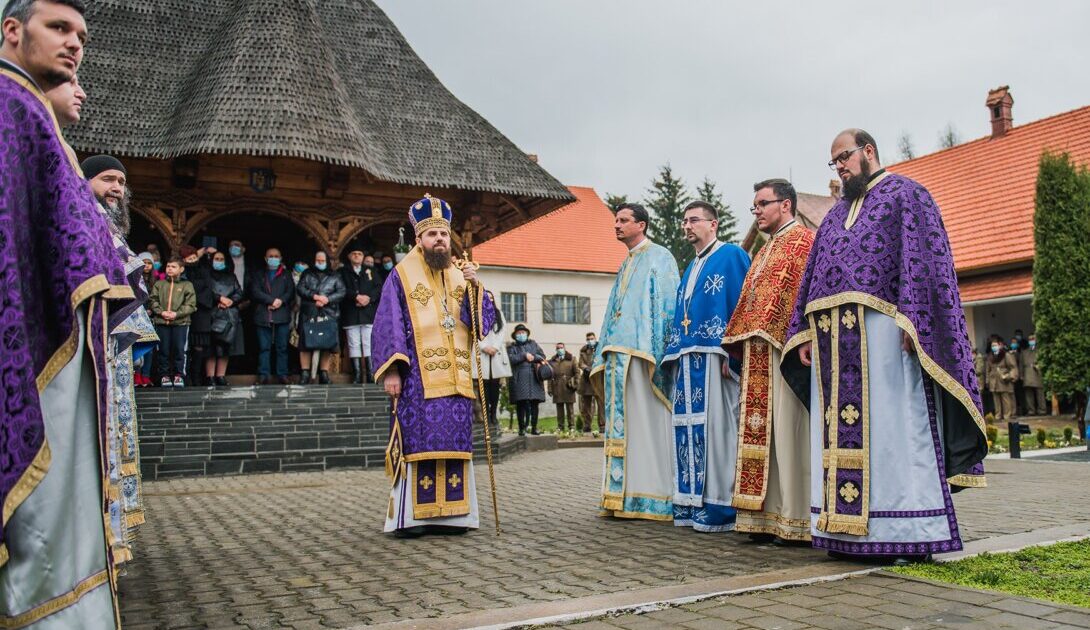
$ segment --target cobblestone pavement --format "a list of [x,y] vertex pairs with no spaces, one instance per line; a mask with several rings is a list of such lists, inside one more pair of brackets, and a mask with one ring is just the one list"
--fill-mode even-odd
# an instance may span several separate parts
[[916,630],[932,628],[1014,628],[1020,630],[1055,628],[1090,628],[1090,610],[904,577],[882,572],[833,582],[709,599],[686,605],[640,614],[624,614],[563,626],[575,630],[598,630],[672,628],[700,630],[770,629],[791,630],[810,628],[841,630],[884,628],[896,630]]
[[1084,462],[1090,463],[1090,450],[1083,450],[1075,452],[1070,452],[1061,454],[1040,456],[1033,459],[1044,461]]
[[[519,455],[496,467],[504,535],[497,539],[491,531],[491,508],[484,466],[476,469],[483,529],[464,536],[399,540],[380,533],[389,488],[381,470],[259,475],[160,481],[144,484],[148,522],[140,529],[135,559],[120,583],[123,624],[127,629],[200,627],[303,628],[336,627],[446,615],[758,573],[827,561],[825,555],[810,549],[757,546],[736,534],[706,535],[660,523],[601,519],[596,514],[601,462],[600,449],[578,448]],[[954,495],[966,540],[1090,521],[1082,503],[1064,499],[1070,488],[1090,484],[1090,468],[1069,463],[989,461],[991,488]],[[1016,518],[1010,512],[1012,499],[1018,506]]]

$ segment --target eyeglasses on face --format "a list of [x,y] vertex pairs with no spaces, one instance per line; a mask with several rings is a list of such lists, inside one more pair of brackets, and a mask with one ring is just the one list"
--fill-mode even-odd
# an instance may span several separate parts
[[683,218],[680,223],[683,227],[687,225],[695,225],[701,222],[710,222],[715,220],[697,217],[689,217],[687,218]]
[[837,155],[831,161],[827,162],[830,169],[836,170],[837,166],[846,162],[852,154],[865,148],[864,146],[859,146],[851,150],[846,150]]
[[765,207],[771,204],[775,203],[779,203],[785,201],[784,199],[774,199],[772,200],[764,200],[755,202],[755,205],[750,207],[749,211],[754,214],[760,213],[764,211]]

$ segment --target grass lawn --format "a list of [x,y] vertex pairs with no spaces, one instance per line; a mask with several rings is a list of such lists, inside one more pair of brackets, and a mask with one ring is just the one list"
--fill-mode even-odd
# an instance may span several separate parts
[[1005,554],[986,554],[953,562],[934,564],[920,564],[890,569],[897,573],[975,588],[1002,592],[1065,604],[1090,608],[1090,539],[1046,546],[1028,548],[1018,552]]
[[[1068,427],[1072,429],[1072,445],[1082,444],[1079,438],[1077,422],[1069,416],[1045,417],[1024,417],[1016,419],[1022,423],[1030,426],[1031,434],[1021,436],[1021,449],[1024,451],[1042,448],[1037,439],[1037,429],[1044,429],[1046,433],[1046,448],[1053,448],[1067,445],[1064,435],[1064,428]],[[1009,452],[1009,439],[1006,421],[997,422],[989,424],[997,429],[997,437],[992,447],[992,452]]]
[[[544,433],[556,433],[557,429],[557,419],[554,415],[553,417],[545,417],[539,418],[538,427],[539,432]],[[508,429],[508,421],[507,417],[501,414],[499,418],[502,427],[504,431],[512,431],[516,434],[518,429],[516,416],[512,421],[513,429]],[[578,423],[578,414],[576,421]]]

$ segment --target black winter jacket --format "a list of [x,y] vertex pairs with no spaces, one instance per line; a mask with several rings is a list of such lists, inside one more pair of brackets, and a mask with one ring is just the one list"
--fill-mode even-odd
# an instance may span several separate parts
[[[341,325],[345,327],[352,326],[373,324],[383,284],[381,276],[376,268],[361,267],[360,274],[355,273],[351,265],[345,265],[340,271],[342,279],[345,285],[345,296],[341,305]],[[363,307],[357,306],[356,299],[358,295],[367,295],[370,299],[369,305]]]
[[[340,274],[332,270],[320,271],[312,267],[304,271],[300,278],[296,291],[300,299],[300,310],[299,319],[300,323],[313,319],[318,316],[338,319],[340,312],[340,303],[344,299],[346,292],[345,284]],[[329,302],[325,307],[319,308],[312,297],[316,294],[329,298]]]
[[[248,285],[253,305],[254,321],[257,325],[267,327],[274,324],[290,324],[292,316],[291,306],[295,299],[295,286],[291,274],[287,268],[282,265],[277,270],[275,276],[270,280],[267,269],[261,269],[252,273]],[[275,299],[279,299],[283,302],[280,308],[273,310],[268,309]]]

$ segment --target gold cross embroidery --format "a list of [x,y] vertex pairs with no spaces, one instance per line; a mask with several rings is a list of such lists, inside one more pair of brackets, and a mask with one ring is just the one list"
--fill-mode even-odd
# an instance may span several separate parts
[[844,422],[850,426],[855,424],[858,419],[859,419],[860,415],[857,409],[852,404],[848,404],[841,412],[841,417]]
[[828,333],[830,330],[832,322],[827,313],[823,313],[818,321],[818,325],[824,333]]
[[853,329],[857,321],[857,317],[855,315],[852,311],[847,310],[842,317],[842,322],[845,327],[850,330]]
[[451,487],[456,489],[462,481],[458,474],[455,473],[450,476],[448,480]]
[[412,292],[411,292],[409,297],[420,302],[421,306],[426,306],[429,300],[435,294],[421,283],[418,283]]
[[431,476],[425,476],[420,480],[419,485],[426,491],[430,489],[434,483],[430,477]]
[[839,493],[846,503],[853,503],[858,497],[860,493],[854,483],[849,481],[842,486]]

